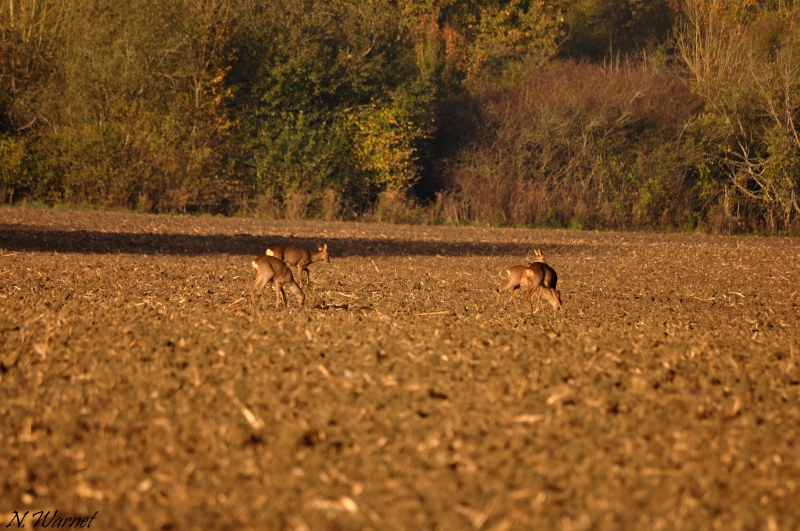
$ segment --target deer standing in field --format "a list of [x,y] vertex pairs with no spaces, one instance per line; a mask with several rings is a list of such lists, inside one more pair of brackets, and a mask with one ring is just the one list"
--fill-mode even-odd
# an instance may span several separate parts
[[302,285],[302,274],[304,270],[306,274],[305,288],[307,289],[310,282],[310,274],[307,266],[314,262],[321,261],[325,263],[330,263],[328,252],[327,242],[318,247],[318,251],[313,253],[303,249],[287,246],[275,246],[269,247],[266,251],[267,256],[274,257],[285,262],[288,266],[297,268],[298,276],[298,280]]
[[[527,269],[535,263],[546,263],[543,255],[539,249],[534,251],[534,261],[527,266],[521,265],[516,265],[511,267],[506,270],[508,275],[508,282],[498,290],[496,305],[500,304],[501,292],[511,289],[510,295],[517,311],[518,307],[515,295],[517,290],[524,287],[527,293],[530,281],[526,274]],[[530,254],[527,259],[530,261]]]
[[305,300],[305,296],[302,290],[295,281],[291,271],[285,263],[278,259],[271,256],[259,256],[252,261],[251,265],[255,269],[256,279],[250,290],[251,298],[251,302],[255,307],[254,292],[259,291],[265,308],[266,304],[263,293],[263,289],[269,281],[273,281],[276,293],[276,308],[280,307],[281,302],[283,302],[284,307],[288,307],[284,288],[294,294],[301,308]]
[[[500,302],[501,292],[511,290],[511,298],[518,311],[518,306],[515,295],[518,289],[525,288],[526,301],[532,314],[538,313],[542,292],[546,293],[545,297],[550,302],[554,309],[562,309],[560,292],[556,290],[557,280],[557,274],[547,263],[540,249],[535,249],[534,254],[534,261],[530,262],[528,266],[520,265],[513,266],[507,269],[508,282],[498,290],[496,305]],[[536,311],[532,309],[531,299],[533,291],[539,289],[539,296]]]
[[525,273],[528,283],[526,294],[526,298],[530,311],[532,306],[531,301],[534,290],[539,290],[536,309],[531,311],[533,315],[539,311],[542,294],[545,293],[545,297],[552,306],[554,310],[558,310],[562,309],[561,294],[556,288],[557,284],[557,274],[552,268],[544,262],[534,262],[526,269]]

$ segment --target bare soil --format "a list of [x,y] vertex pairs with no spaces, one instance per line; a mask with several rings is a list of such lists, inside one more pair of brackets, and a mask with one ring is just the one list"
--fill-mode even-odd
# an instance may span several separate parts
[[[96,515],[94,529],[465,530],[711,529],[798,530],[800,520],[800,239],[323,223],[0,208],[0,525],[5,526],[16,512],[57,511],[62,515]],[[266,305],[250,306],[251,260],[273,244],[292,244],[312,249],[326,241],[332,263],[310,265],[312,284],[303,310],[291,296],[288,310],[276,310],[270,287],[265,290]],[[565,310],[527,315],[522,295],[518,312],[506,295],[493,306],[507,267],[521,262],[538,246],[558,273]]]

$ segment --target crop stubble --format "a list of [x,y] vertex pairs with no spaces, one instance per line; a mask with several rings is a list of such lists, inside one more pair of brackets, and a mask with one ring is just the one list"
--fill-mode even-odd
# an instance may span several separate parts
[[[375,225],[3,209],[0,214],[0,524],[8,523],[14,511],[58,510],[63,514],[98,514],[95,525],[102,529],[406,529],[800,529],[800,296],[799,239]],[[312,288],[303,311],[290,298],[288,311],[277,311],[268,287],[267,306],[250,307],[251,259],[272,244],[300,243],[311,250],[324,240],[329,243],[332,264],[312,264]],[[506,295],[493,306],[506,266],[521,263],[532,248],[540,246],[558,274],[565,310],[557,315],[547,304],[535,317],[516,311]]]

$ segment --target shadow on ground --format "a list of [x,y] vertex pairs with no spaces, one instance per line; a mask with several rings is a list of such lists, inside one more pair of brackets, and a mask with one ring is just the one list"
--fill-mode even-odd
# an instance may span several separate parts
[[[274,236],[255,236],[247,234],[221,235],[150,234],[125,232],[115,233],[83,230],[75,231],[50,230],[43,227],[0,224],[0,247],[8,251],[111,254],[115,253],[136,254],[159,254],[192,256],[212,254],[224,254],[249,256],[263,253],[268,245],[290,245],[313,250],[322,242],[319,238]],[[332,256],[405,256],[414,255],[437,256],[492,256],[525,255],[532,249],[529,243],[502,243],[410,240],[387,238],[326,238]],[[548,251],[555,253],[572,253],[584,245],[548,244]]]

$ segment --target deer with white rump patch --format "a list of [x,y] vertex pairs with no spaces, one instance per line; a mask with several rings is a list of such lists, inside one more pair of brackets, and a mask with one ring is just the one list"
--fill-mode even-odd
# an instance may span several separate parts
[[275,246],[269,247],[266,251],[266,255],[281,260],[289,266],[297,268],[299,284],[302,284],[302,274],[304,270],[306,274],[305,286],[307,289],[310,282],[310,274],[307,266],[314,262],[321,261],[325,263],[330,263],[327,242],[321,246],[318,246],[318,251],[312,253],[304,249],[287,246]]
[[554,310],[558,310],[562,309],[561,293],[556,289],[557,283],[557,274],[550,266],[542,262],[534,262],[529,266],[525,272],[528,281],[528,285],[526,293],[526,298],[528,302],[529,310],[531,309],[531,302],[533,291],[538,289],[538,296],[536,309],[532,311],[533,315],[539,311],[542,295],[545,294],[546,300],[550,303]]
[[266,304],[263,293],[263,289],[270,280],[274,283],[276,295],[276,308],[280,308],[281,302],[283,302],[284,307],[288,307],[284,288],[294,294],[301,308],[305,300],[305,296],[302,290],[295,281],[291,271],[285,263],[275,257],[269,256],[259,256],[250,263],[255,270],[256,279],[250,290],[251,298],[251,302],[255,307],[254,292],[259,291],[265,308]]
[[[527,266],[521,265],[513,266],[507,269],[508,277],[508,282],[498,290],[496,305],[500,302],[501,292],[511,290],[511,298],[518,311],[518,307],[515,295],[518,288],[525,288],[526,301],[532,314],[538,313],[543,292],[555,311],[562,308],[560,292],[556,289],[557,281],[557,274],[547,263],[540,249],[535,249],[534,254],[534,261]],[[533,310],[531,300],[534,289],[539,291],[536,310]]]

